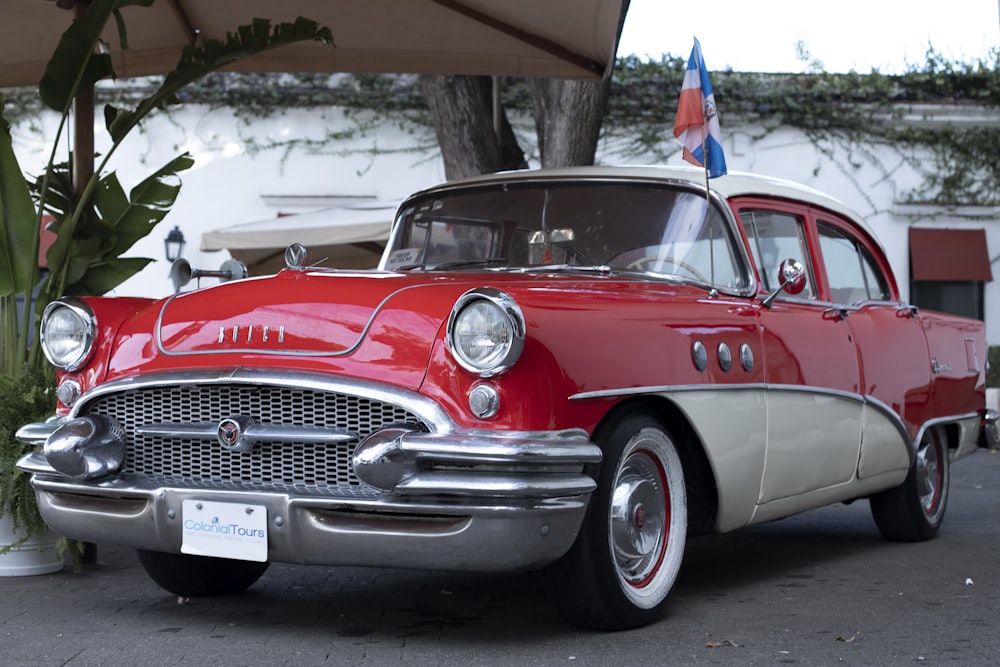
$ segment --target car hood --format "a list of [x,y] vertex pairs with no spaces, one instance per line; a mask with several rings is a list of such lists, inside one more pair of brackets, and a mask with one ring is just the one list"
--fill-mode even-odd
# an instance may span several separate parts
[[419,388],[456,300],[465,292],[476,287],[496,287],[510,292],[528,313],[555,307],[598,309],[632,291],[634,299],[651,286],[646,282],[580,276],[528,275],[499,272],[413,273],[285,270],[274,276],[231,282],[173,296],[154,303],[118,324],[115,344],[110,348],[105,380],[145,372],[165,372],[177,369],[251,367],[298,368],[339,374]]
[[449,313],[459,286],[405,278],[395,274],[371,273],[353,276],[340,273],[283,272],[274,277],[230,283],[173,297],[161,303],[155,327],[158,350],[168,355],[231,353],[298,355],[324,357],[348,356],[359,350],[370,336],[385,335],[386,326],[406,328],[410,340],[428,343]]

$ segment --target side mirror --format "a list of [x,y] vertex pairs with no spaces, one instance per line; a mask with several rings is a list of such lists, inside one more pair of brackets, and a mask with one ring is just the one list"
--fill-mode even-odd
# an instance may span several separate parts
[[792,257],[781,262],[778,268],[778,276],[781,281],[780,285],[765,297],[762,303],[766,307],[770,307],[777,296],[782,292],[792,295],[800,294],[805,288],[807,280],[805,269],[802,263]]

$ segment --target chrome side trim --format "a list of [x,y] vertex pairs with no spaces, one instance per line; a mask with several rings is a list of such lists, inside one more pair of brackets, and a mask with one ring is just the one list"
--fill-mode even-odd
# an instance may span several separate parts
[[[903,420],[892,408],[876,398],[869,395],[863,395],[841,390],[810,386],[762,383],[748,383],[735,385],[662,385],[600,390],[573,394],[568,400],[582,400],[612,398],[650,394],[664,394],[709,391],[713,392],[752,391],[773,391],[796,392],[831,396],[871,406],[886,416],[904,439],[911,451],[911,456],[915,451],[915,445]],[[940,421],[954,421],[954,418],[944,418]]]
[[472,432],[449,435],[416,432],[407,434],[402,438],[401,449],[419,462],[430,461],[470,464],[540,465],[581,464],[600,462],[602,455],[601,450],[589,440],[587,433],[582,428],[558,432]]
[[596,487],[596,482],[591,478],[582,474],[547,475],[530,478],[524,474],[495,472],[447,471],[436,470],[417,474],[403,481],[395,487],[395,491],[404,495],[434,495],[443,494],[476,497],[532,498],[562,496],[578,496],[591,493]]
[[[949,425],[953,424],[957,426],[963,431],[969,426],[974,425],[978,428],[982,418],[978,412],[952,415],[929,420],[923,424],[921,426],[914,441],[914,452],[916,447],[921,441],[925,433],[928,429],[936,426]],[[952,461],[971,452],[972,447],[962,448],[962,441],[969,439],[960,434],[960,442],[956,443],[946,443],[953,453]],[[977,436],[974,440],[978,440],[978,431]]]
[[[307,442],[323,444],[333,444],[347,442],[357,438],[357,434],[346,430],[259,423],[253,423],[242,434],[245,439],[253,441],[286,442]],[[197,424],[179,423],[162,423],[142,425],[135,429],[136,434],[166,438],[216,440],[218,436],[219,424],[205,422]]]

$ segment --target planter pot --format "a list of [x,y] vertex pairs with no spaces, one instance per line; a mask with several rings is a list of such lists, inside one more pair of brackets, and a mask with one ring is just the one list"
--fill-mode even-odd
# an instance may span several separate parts
[[[47,531],[41,544],[34,538],[28,540],[23,544],[4,555],[0,555],[0,576],[27,576],[56,573],[63,568],[63,559],[57,555],[55,544],[58,536],[51,531]],[[2,516],[0,520],[0,545],[12,544],[24,534],[20,531],[13,531],[10,517]]]
[[1000,411],[1000,388],[986,388],[986,408]]

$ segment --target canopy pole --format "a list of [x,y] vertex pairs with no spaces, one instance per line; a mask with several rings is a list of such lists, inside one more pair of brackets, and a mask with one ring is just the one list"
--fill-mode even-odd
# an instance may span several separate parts
[[[74,193],[77,197],[81,196],[94,171],[94,111],[95,101],[94,88],[91,86],[79,91],[73,102],[73,152],[72,156]],[[74,3],[74,18],[79,19],[85,15],[89,4],[89,0],[82,0]]]

